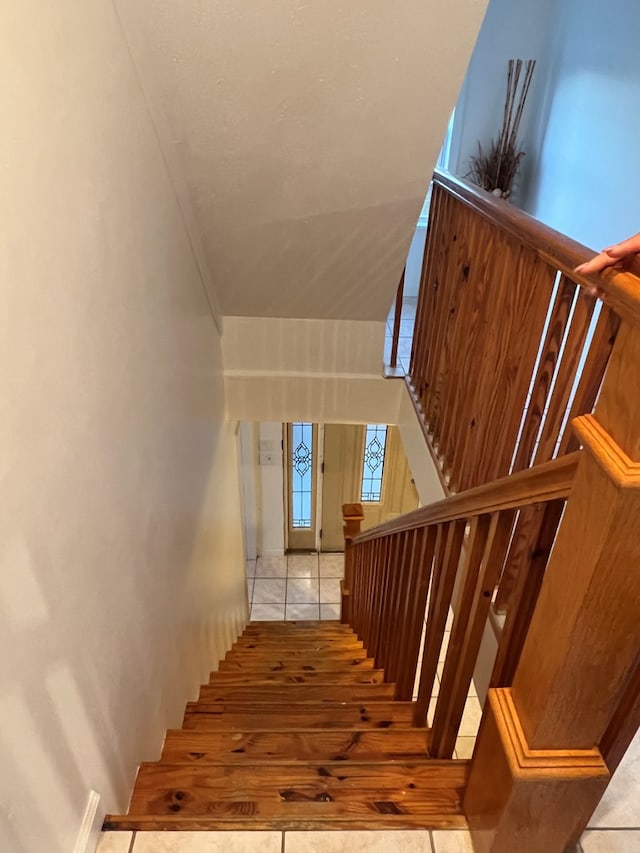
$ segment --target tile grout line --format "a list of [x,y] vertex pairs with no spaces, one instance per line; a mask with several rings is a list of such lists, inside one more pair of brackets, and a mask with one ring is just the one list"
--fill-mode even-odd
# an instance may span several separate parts
[[285,853],[285,833],[283,830],[281,834],[282,835],[281,842],[281,853]]
[[436,853],[435,846],[435,844],[433,836],[433,831],[429,829],[429,837],[430,841],[431,853]]
[[137,836],[137,832],[135,829],[132,833],[132,836],[129,848],[128,853],[133,853],[135,841]]

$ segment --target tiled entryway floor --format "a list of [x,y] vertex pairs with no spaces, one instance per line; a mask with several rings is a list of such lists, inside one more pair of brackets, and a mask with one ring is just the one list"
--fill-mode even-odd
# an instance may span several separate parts
[[[412,830],[398,831],[271,832],[267,831],[247,832],[104,832],[96,853],[474,853],[469,832],[460,830]],[[611,830],[597,831],[587,830],[575,853],[640,853],[640,830]]]
[[340,582],[344,573],[344,554],[294,554],[296,555],[259,557],[257,561],[247,561],[247,586],[252,620],[334,620],[340,618]]

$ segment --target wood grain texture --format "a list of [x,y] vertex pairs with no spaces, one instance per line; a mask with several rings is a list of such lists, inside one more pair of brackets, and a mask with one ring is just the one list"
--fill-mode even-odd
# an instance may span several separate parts
[[292,731],[311,728],[330,729],[340,728],[369,729],[408,728],[411,723],[413,708],[412,702],[384,701],[369,701],[365,703],[306,703],[303,707],[264,703],[259,705],[254,702],[242,703],[222,703],[220,708],[194,703],[187,703],[182,729],[195,730],[236,730],[247,731],[252,729]]
[[290,732],[266,730],[216,732],[171,730],[167,732],[161,760],[179,763],[220,761],[229,762],[259,760],[279,760],[344,761],[348,759],[373,760],[408,760],[427,757],[424,731],[413,729],[390,729],[373,730],[333,729],[328,731],[315,729]]

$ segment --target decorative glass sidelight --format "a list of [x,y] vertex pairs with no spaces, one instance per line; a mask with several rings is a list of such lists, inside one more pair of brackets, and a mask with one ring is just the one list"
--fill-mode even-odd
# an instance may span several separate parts
[[291,462],[291,485],[292,511],[291,524],[294,529],[308,529],[312,528],[313,482],[313,425],[309,423],[292,423]]
[[380,502],[381,497],[387,434],[387,425],[367,425],[365,438],[361,495],[361,502]]

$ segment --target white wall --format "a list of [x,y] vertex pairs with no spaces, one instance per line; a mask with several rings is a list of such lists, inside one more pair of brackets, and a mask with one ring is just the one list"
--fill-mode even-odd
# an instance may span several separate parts
[[406,385],[398,382],[402,391],[397,422],[410,470],[416,486],[421,505],[424,506],[442,499],[445,495],[444,491],[431,455],[428,450],[420,423],[417,418],[413,404]]
[[262,422],[259,427],[261,457],[259,466],[261,489],[261,532],[259,553],[264,556],[269,555],[283,555],[285,547],[284,486],[283,453],[282,447],[283,431],[282,422]]
[[502,121],[509,58],[537,59],[538,63],[534,75],[521,128],[520,139],[522,149],[526,152],[515,187],[515,201],[520,204],[526,193],[532,170],[535,166],[537,131],[549,73],[550,41],[553,37],[553,19],[552,0],[490,0],[470,62],[456,108],[451,147],[450,171],[462,177],[469,171],[469,158],[477,153],[478,141],[486,151],[492,140],[498,137]]
[[640,37],[640,3],[623,0],[562,0],[555,5],[553,57],[550,69],[546,110],[541,117],[539,155],[527,205],[529,212],[558,230],[597,250],[639,230],[638,199],[640,195],[640,170],[638,166],[638,140],[640,136],[640,62],[638,48]]
[[418,225],[414,233],[407,258],[405,275],[404,296],[409,297],[417,298],[419,291],[420,281],[426,236],[426,226]]
[[69,853],[74,846],[90,788],[103,795],[99,810],[125,810],[138,761],[157,757],[165,727],[178,723],[185,703],[242,626],[246,611],[235,435],[223,422],[224,400],[220,344],[178,206],[111,4],[99,0],[40,2],[25,0],[0,7],[0,109],[5,116],[0,177],[0,642],[0,829],[7,853]]
[[243,520],[245,555],[248,560],[255,560],[258,556],[260,544],[261,493],[259,468],[258,466],[259,428],[257,424],[244,421],[239,424],[240,468],[240,481],[243,511]]
[[223,343],[228,417],[246,420],[287,422],[304,421],[337,423],[396,422],[400,398],[400,383],[381,378],[385,323],[373,321],[319,320],[242,317],[225,317]]

